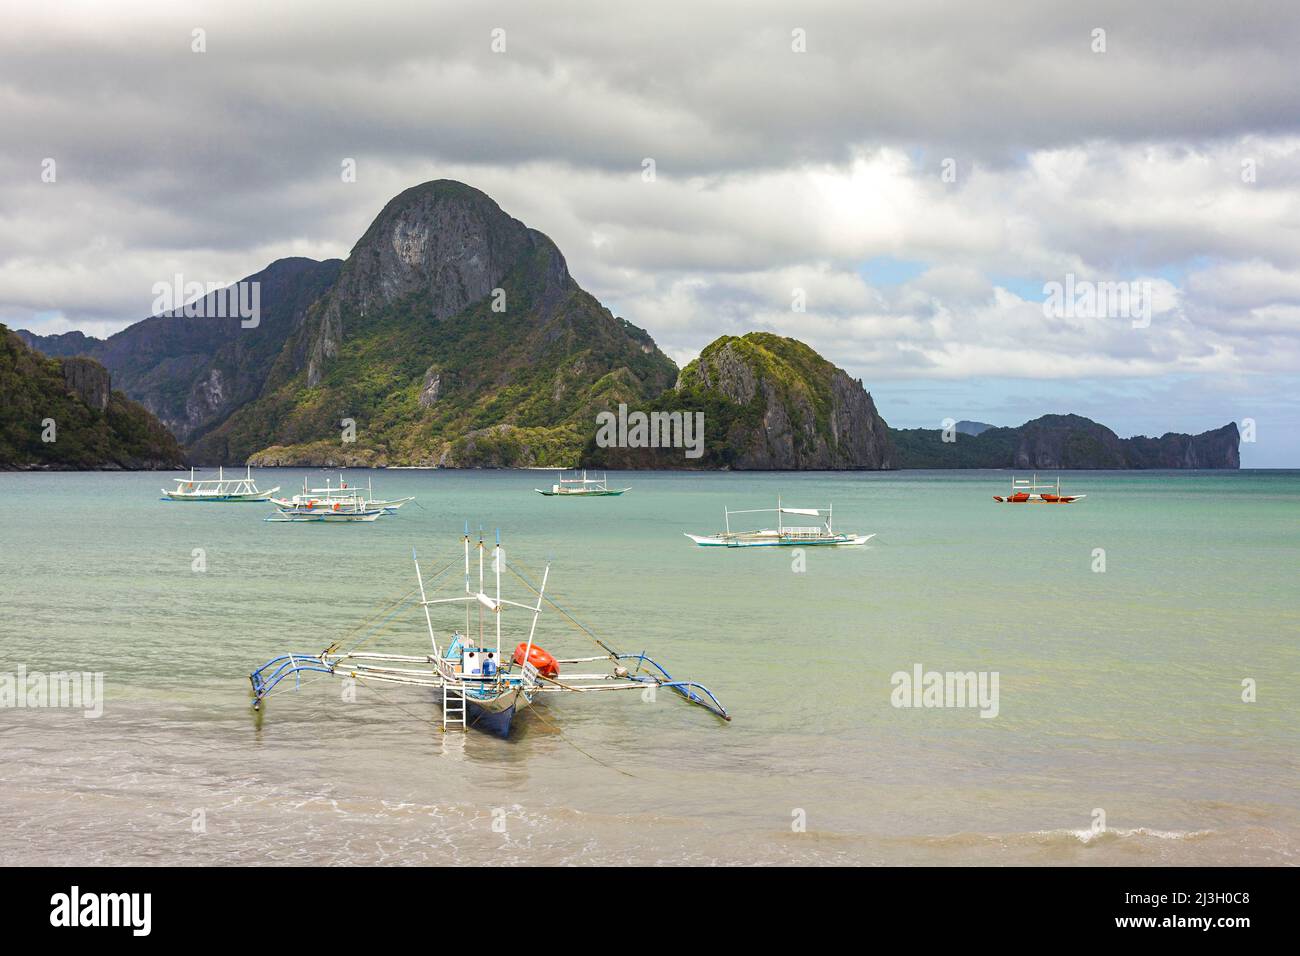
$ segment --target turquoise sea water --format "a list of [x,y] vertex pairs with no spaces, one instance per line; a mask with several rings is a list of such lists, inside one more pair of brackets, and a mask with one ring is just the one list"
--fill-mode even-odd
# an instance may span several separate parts
[[[99,720],[65,709],[0,709],[0,744],[8,770],[0,787],[1,863],[833,863],[1294,864],[1300,851],[1300,798],[1297,794],[1300,472],[1063,474],[1064,490],[1089,496],[1067,507],[996,505],[1010,478],[1001,472],[610,475],[634,490],[620,498],[561,500],[532,493],[554,480],[548,472],[374,471],[381,496],[416,495],[419,503],[370,525],[266,524],[269,505],[170,504],[157,499],[165,474],[0,474],[0,672],[104,671],[106,704]],[[351,703],[328,678],[273,697],[261,718],[249,710],[247,672],[276,653],[317,652],[413,586],[412,546],[427,574],[457,560],[464,520],[502,531],[508,561],[538,575],[549,556],[553,598],[617,649],[648,652],[676,674],[706,683],[735,716],[729,725],[664,693],[652,704],[633,694],[558,695],[519,721],[512,740],[439,730],[438,707],[427,691],[362,686]],[[702,549],[681,534],[720,530],[723,509],[774,507],[778,493],[788,506],[834,506],[837,529],[878,533],[866,548],[808,550],[801,573],[789,549]],[[998,716],[986,720],[973,708],[894,708],[891,674],[923,670],[998,672]],[[537,642],[562,657],[596,652],[554,613],[542,617]],[[424,621],[406,613],[370,649],[425,653]],[[259,484],[298,488],[302,470],[262,470]],[[1257,701],[1242,702],[1244,679],[1255,681]],[[201,548],[207,570],[191,570]]]

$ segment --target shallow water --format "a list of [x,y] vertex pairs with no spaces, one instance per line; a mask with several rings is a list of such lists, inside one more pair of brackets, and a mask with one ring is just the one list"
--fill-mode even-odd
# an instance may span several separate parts
[[[8,771],[0,785],[1,863],[830,863],[1295,864],[1300,846],[1300,798],[1296,793],[1300,472],[1064,474],[1064,490],[1089,497],[1064,508],[995,505],[1010,476],[992,472],[610,475],[634,489],[624,497],[565,501],[532,493],[554,479],[548,472],[375,471],[376,493],[418,497],[397,515],[361,525],[266,524],[267,506],[163,503],[158,474],[0,474],[0,672],[104,671],[106,702],[98,720],[67,709],[0,709],[0,744]],[[512,740],[439,729],[439,709],[427,691],[363,685],[349,704],[333,679],[307,679],[250,712],[247,672],[283,651],[316,653],[413,587],[412,546],[427,576],[458,560],[463,520],[502,530],[509,563],[534,576],[553,558],[549,594],[616,649],[648,652],[675,673],[706,683],[735,716],[729,725],[669,694],[562,696],[519,718]],[[789,549],[697,549],[680,533],[718,531],[724,508],[770,508],[780,493],[788,506],[834,506],[837,529],[878,532],[867,548],[807,550],[803,572]],[[998,672],[998,716],[987,720],[974,708],[894,708],[891,674],[924,670]],[[597,652],[556,614],[543,615],[537,642],[561,657]],[[423,621],[405,612],[368,649],[425,653]],[[259,484],[298,487],[302,470],[262,470]],[[1245,678],[1256,681],[1258,700],[1242,702]],[[1095,810],[1105,811],[1106,832],[1093,833]],[[507,647],[527,622],[511,620]],[[201,548],[207,570],[191,570]]]

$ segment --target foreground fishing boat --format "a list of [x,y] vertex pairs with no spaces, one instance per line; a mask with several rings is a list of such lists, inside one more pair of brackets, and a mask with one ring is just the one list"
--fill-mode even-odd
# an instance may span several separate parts
[[[697,535],[686,533],[687,537],[701,547],[821,546],[862,545],[875,536],[875,533],[865,534],[834,532],[832,524],[833,515],[831,506],[825,509],[793,508],[784,506],[778,496],[778,506],[774,509],[756,509],[732,511],[724,508],[725,531],[712,535]],[[774,513],[778,515],[777,528],[733,532],[730,528],[730,517],[735,514]],[[820,518],[820,524],[813,526],[789,526],[783,522],[786,515]]]
[[[429,596],[457,578],[448,574],[459,561],[450,562],[427,581],[415,559],[417,587],[395,603],[381,610],[348,649],[336,641],[315,656],[294,654],[277,656],[250,673],[254,710],[285,680],[293,675],[296,687],[302,673],[319,673],[366,683],[401,685],[431,690],[442,705],[442,729],[474,727],[507,737],[517,714],[547,696],[617,691],[646,693],[663,687],[729,721],[731,717],[708,689],[693,681],[676,679],[646,654],[619,654],[545,595],[551,565],[546,566],[537,585],[521,568],[508,564],[498,535],[490,559],[480,531],[477,546],[477,582],[472,581],[470,552],[472,545],[467,525],[463,540],[463,592],[444,597]],[[537,626],[543,608],[548,605],[598,648],[599,655],[556,658],[536,643]],[[416,654],[375,653],[358,649],[389,628],[400,613],[421,608],[427,633],[427,652]],[[448,610],[464,605],[464,620],[441,641],[433,621],[433,610]],[[502,598],[502,573],[511,575],[529,592],[528,603]],[[508,639],[503,630],[505,615],[520,616],[519,634]],[[607,663],[608,672],[569,673],[567,667]],[[495,581],[491,596],[486,592],[485,577],[489,572]]]
[[223,467],[219,468],[219,476],[215,479],[200,479],[195,477],[195,470],[191,468],[189,478],[179,477],[175,479],[176,487],[170,490],[162,489],[164,500],[218,502],[226,503],[267,501],[279,490],[278,486],[267,491],[259,491],[251,474],[251,466],[246,466],[246,475],[241,478],[225,479]]
[[579,497],[620,496],[631,488],[609,489],[606,474],[596,478],[588,479],[586,470],[582,470],[581,477],[565,478],[562,472],[558,483],[552,485],[551,490],[533,489],[544,496]]
[[993,496],[995,501],[1002,503],[1071,503],[1086,497],[1086,495],[1077,495],[1069,496],[1061,494],[1059,476],[1054,485],[1050,483],[1038,483],[1036,473],[1032,479],[1020,479],[1012,478],[1011,494],[1004,496]]

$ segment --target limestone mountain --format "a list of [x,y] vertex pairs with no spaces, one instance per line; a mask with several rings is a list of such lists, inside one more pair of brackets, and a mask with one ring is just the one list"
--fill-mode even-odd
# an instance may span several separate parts
[[18,336],[0,324],[0,469],[143,469],[177,467],[182,463],[182,453],[174,438],[148,411],[112,388],[109,372],[92,360],[78,357],[49,358],[29,348]]
[[313,305],[285,343],[258,398],[237,411],[192,446],[193,457],[205,461],[241,461],[251,457],[256,464],[519,466],[574,463],[599,409],[656,395],[670,385],[677,370],[646,332],[613,315],[571,278],[562,254],[548,237],[509,216],[486,194],[458,182],[441,180],[410,188],[391,200],[355,245],[330,289]]
[[638,407],[645,412],[703,412],[705,433],[704,454],[696,459],[687,458],[681,448],[601,448],[593,435],[584,450],[584,462],[594,466],[648,468],[728,468],[741,470],[842,469],[886,469],[896,467],[895,453],[885,423],[862,384],[799,341],[762,331],[737,337],[724,335],[710,344],[682,370],[673,389]]

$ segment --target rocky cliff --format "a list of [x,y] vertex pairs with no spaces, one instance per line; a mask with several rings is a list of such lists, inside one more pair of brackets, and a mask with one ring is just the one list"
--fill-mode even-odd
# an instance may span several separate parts
[[96,362],[83,358],[50,359],[29,348],[19,337],[0,324],[0,469],[62,469],[67,470],[172,468],[182,465],[182,452],[169,432],[145,409],[112,389],[109,373]]

